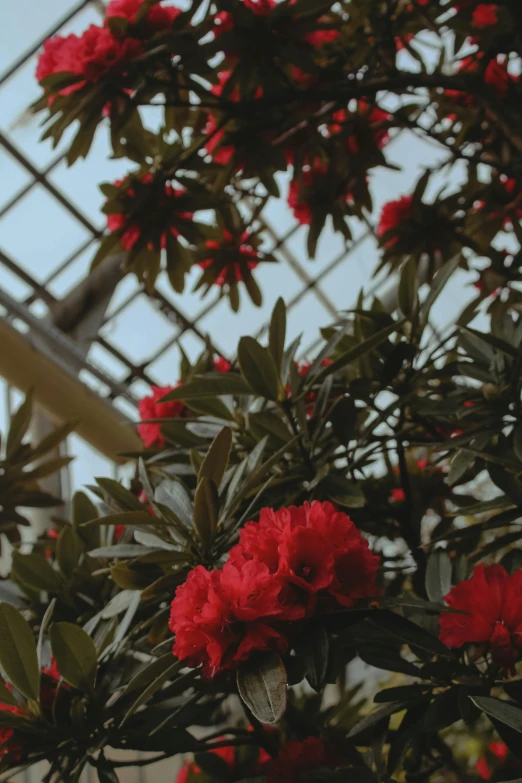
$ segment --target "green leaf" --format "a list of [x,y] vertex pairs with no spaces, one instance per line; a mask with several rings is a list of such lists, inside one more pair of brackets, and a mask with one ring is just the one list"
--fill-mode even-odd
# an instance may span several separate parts
[[444,288],[446,284],[457,268],[461,260],[461,255],[459,253],[443,265],[435,275],[430,285],[430,289],[422,305],[421,310],[423,321],[427,323],[430,311],[438,297]]
[[99,783],[119,783],[119,779],[112,766],[108,762],[104,763],[99,760],[97,764],[97,774]]
[[8,679],[24,696],[35,701],[39,701],[40,681],[40,674],[38,662],[36,642],[29,624],[15,608],[5,603],[0,603],[0,664]]
[[82,524],[89,526],[94,525],[105,526],[112,525],[147,526],[153,526],[164,525],[164,523],[147,512],[142,507],[142,511],[131,511],[110,515],[92,520]]
[[84,492],[76,492],[73,497],[72,504],[72,518],[74,527],[78,527],[89,521],[98,518],[98,512],[96,507]]
[[42,621],[40,627],[37,645],[37,657],[40,670],[44,664],[42,660],[43,656],[44,639],[52,618],[57,599],[53,597],[53,599],[47,608]]
[[223,478],[227,466],[232,444],[232,430],[228,427],[224,427],[213,441],[201,465],[198,475],[198,482],[204,478],[211,479],[218,488]]
[[4,679],[0,675],[0,704],[7,704],[13,706],[20,706],[17,700],[14,696],[12,692],[8,688],[5,683]]
[[379,669],[387,671],[397,672],[416,677],[420,676],[419,669],[412,663],[403,659],[400,655],[400,650],[395,651],[388,645],[386,649],[369,644],[357,648],[358,655],[364,662]]
[[52,624],[50,631],[50,637],[52,650],[59,673],[68,684],[85,692],[93,691],[95,685],[97,661],[97,652],[93,641],[83,629],[76,625],[66,622]]
[[9,429],[6,441],[6,454],[7,458],[12,457],[16,452],[20,446],[26,434],[30,424],[33,410],[33,395],[31,390],[26,396],[25,399],[11,418]]
[[480,332],[470,327],[460,326],[460,328],[466,333],[482,341],[496,350],[501,352],[510,358],[517,359],[518,357],[518,349],[514,346],[498,337],[492,334]]
[[23,554],[18,551],[13,552],[12,571],[12,578],[33,589],[54,592],[60,591],[61,586],[61,581],[58,572],[54,570],[52,566],[43,554],[35,553]]
[[278,723],[286,711],[287,699],[287,673],[281,658],[276,654],[269,654],[247,662],[239,668],[237,674],[237,683],[240,696],[252,713],[260,722],[271,725]]
[[[113,479],[105,478],[96,478],[97,485],[108,495],[109,500],[114,501],[118,508],[124,511],[143,511],[143,506],[134,494],[127,489],[119,482]],[[88,510],[87,504],[82,499],[82,519],[78,524],[83,524],[95,518],[92,515],[88,520],[87,516],[92,513],[93,504],[90,504],[91,510]]]
[[477,707],[490,716],[496,719],[510,727],[519,733],[522,733],[522,710],[508,703],[490,697],[482,696],[471,696],[470,698]]
[[211,479],[204,477],[198,483],[195,495],[194,506],[194,525],[203,544],[208,551],[211,547],[217,531],[218,511],[218,496],[216,484]]
[[437,655],[446,658],[454,659],[454,656],[448,648],[434,636],[416,624],[396,613],[388,611],[376,610],[368,619],[369,623],[377,625],[380,629],[385,631],[412,647],[421,649],[433,655]]
[[319,693],[324,686],[328,664],[329,654],[329,638],[324,626],[313,626],[306,633],[302,635],[299,641],[297,652],[298,656],[302,658],[306,671],[306,678],[312,689]]
[[374,350],[380,345],[387,340],[390,335],[399,330],[404,323],[406,319],[402,319],[391,324],[365,340],[361,342],[346,352],[330,365],[322,369],[316,377],[315,382],[321,382],[325,377],[342,369],[367,353]]
[[448,554],[444,551],[440,550],[435,550],[429,557],[427,562],[425,583],[426,591],[430,601],[442,603],[444,598],[449,592],[451,588],[452,574],[452,568],[451,561]]
[[186,400],[218,396],[223,395],[252,395],[252,389],[239,374],[231,373],[221,373],[215,376],[208,376],[197,378],[189,382],[178,387],[161,398],[161,402],[173,400]]
[[423,699],[431,696],[432,686],[419,684],[387,688],[377,693],[374,698],[374,703],[385,703],[399,700],[404,701],[418,700],[419,698]]
[[238,359],[242,374],[254,391],[263,397],[273,400],[277,399],[279,391],[279,375],[275,362],[268,350],[262,346],[253,338],[247,336],[240,339],[238,350]]
[[121,694],[120,698],[124,698],[131,693],[146,687],[157,678],[172,667],[173,661],[173,657],[172,652],[168,652],[160,657],[153,660],[141,668],[131,679]]
[[161,671],[153,680],[140,694],[125,715],[119,727],[124,725],[132,715],[158,691],[162,688],[165,683],[174,675],[178,673],[183,666],[182,662],[174,659],[172,663],[167,669]]
[[418,310],[418,294],[419,280],[417,260],[412,256],[405,263],[401,271],[400,281],[398,291],[398,301],[400,312],[412,322]]
[[84,543],[81,537],[71,525],[65,525],[58,540],[56,550],[56,557],[61,571],[68,579],[72,576],[79,563],[84,553],[85,548]]
[[284,348],[286,336],[286,307],[283,299],[280,297],[277,301],[272,313],[269,330],[269,350],[278,371],[281,372],[282,363],[284,352]]
[[465,450],[458,450],[455,454],[451,462],[450,468],[447,479],[448,484],[452,486],[458,482],[463,477],[467,471],[473,464],[475,460],[475,455]]

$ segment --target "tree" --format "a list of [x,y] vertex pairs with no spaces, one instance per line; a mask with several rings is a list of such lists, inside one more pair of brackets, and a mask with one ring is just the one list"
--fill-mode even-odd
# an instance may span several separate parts
[[[72,520],[61,520],[58,538],[43,536],[30,553],[16,551],[0,605],[2,688],[2,767],[6,774],[45,758],[51,766],[46,781],[74,781],[91,765],[102,782],[119,779],[111,748],[156,752],[147,762],[191,753],[178,781],[389,780],[468,779],[477,758],[465,752],[466,736],[485,746],[476,770],[483,777],[515,778],[521,756],[522,701],[517,674],[522,648],[522,569],[519,522],[522,508],[520,257],[521,173],[520,72],[522,12],[515,0],[493,3],[384,0],[194,2],[184,11],[160,3],[112,0],[103,27],[47,42],[38,69],[48,133],[56,139],[76,121],[69,161],[86,154],[99,123],[109,121],[114,153],[139,165],[123,181],[106,187],[108,228],[94,263],[119,244],[128,252],[127,266],[151,291],[163,263],[176,291],[182,291],[185,272],[196,262],[202,266],[201,288],[218,283],[237,309],[239,282],[259,302],[254,265],[271,259],[263,255],[262,210],[278,193],[275,173],[293,167],[289,201],[299,221],[307,224],[310,256],[328,217],[345,236],[372,205],[367,172],[386,163],[386,141],[400,128],[413,128],[448,151],[440,169],[464,168],[465,178],[452,178],[444,192],[427,197],[434,170],[424,171],[414,191],[385,205],[379,227],[382,263],[399,274],[398,310],[388,313],[377,299],[359,304],[323,331],[321,348],[310,363],[296,362],[298,343],[287,345],[285,304],[277,301],[265,343],[241,337],[232,364],[206,350],[194,365],[184,357],[177,386],[155,389],[140,405],[143,450],[130,488],[105,478],[74,498]],[[458,271],[478,278],[476,299],[444,338],[432,337],[427,328],[431,307]],[[392,677],[391,687],[375,690],[373,708],[346,679],[346,664],[359,659]],[[141,125],[142,105],[159,105],[163,125],[156,135]],[[214,211],[214,224],[192,219],[197,211]],[[384,91],[397,96],[396,109],[385,108]],[[476,314],[487,315],[488,328],[473,323]]]

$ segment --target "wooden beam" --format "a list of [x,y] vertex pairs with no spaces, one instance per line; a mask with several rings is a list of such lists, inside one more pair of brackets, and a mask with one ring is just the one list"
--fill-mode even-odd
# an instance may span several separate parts
[[30,334],[22,334],[4,319],[0,319],[0,373],[9,383],[25,392],[33,387],[35,400],[55,422],[78,421],[76,433],[106,457],[118,463],[125,463],[127,459],[120,456],[121,452],[137,451],[143,447],[133,427],[133,423],[109,403],[83,384],[76,375],[71,374],[36,347],[31,340]]

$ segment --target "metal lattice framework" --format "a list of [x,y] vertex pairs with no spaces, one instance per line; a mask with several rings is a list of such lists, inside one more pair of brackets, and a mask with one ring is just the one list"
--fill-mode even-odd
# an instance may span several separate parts
[[[36,122],[22,111],[38,93],[33,74],[37,54],[44,40],[55,33],[76,30],[98,20],[104,5],[96,0],[85,0],[70,7],[48,30],[39,31],[29,47],[16,57],[0,77],[0,108],[7,103],[7,127],[0,121],[0,156],[17,175],[4,181],[0,197],[0,305],[9,324],[25,334],[37,351],[43,352],[130,419],[134,419],[137,401],[151,384],[175,382],[180,345],[190,357],[198,354],[209,337],[217,353],[230,357],[240,333],[262,334],[275,298],[282,293],[289,309],[290,339],[304,330],[301,352],[305,355],[315,348],[319,328],[336,319],[340,310],[351,307],[362,287],[367,293],[381,293],[386,279],[370,280],[378,259],[373,221],[357,226],[351,243],[330,232],[320,241],[318,262],[305,259],[304,227],[297,226],[283,201],[265,217],[267,248],[281,263],[260,270],[259,281],[267,302],[258,310],[249,305],[234,317],[226,301],[211,293],[203,300],[194,294],[174,295],[166,281],[160,277],[154,296],[146,297],[137,281],[129,276],[121,281],[113,259],[105,280],[97,288],[87,281],[88,265],[103,227],[96,196],[96,180],[85,184],[87,165],[90,179],[99,171],[98,181],[111,180],[111,172],[129,163],[109,161],[109,144],[101,137],[93,152],[94,160],[67,170],[64,158],[65,146],[52,151],[47,143],[38,144]],[[25,219],[36,207],[46,218],[38,252],[26,241],[19,247]],[[375,177],[376,206],[396,195],[405,182],[413,182],[418,171],[414,168],[394,186],[388,175]],[[399,160],[423,143],[404,130],[390,144]],[[33,92],[13,114],[10,95],[24,90]],[[66,253],[54,236],[64,228]],[[96,319],[88,315],[106,297]],[[424,163],[433,149],[416,152]],[[83,320],[83,328],[77,326],[78,312]],[[45,242],[50,231],[54,240]]]

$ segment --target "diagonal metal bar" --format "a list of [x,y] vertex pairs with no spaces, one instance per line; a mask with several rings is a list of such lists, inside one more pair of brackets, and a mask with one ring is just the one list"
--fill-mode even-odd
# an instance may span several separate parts
[[20,152],[4,134],[0,133],[0,145],[4,147],[34,178],[41,185],[67,210],[87,229],[96,237],[100,236],[102,232],[83,214],[47,179],[45,175],[41,172]]
[[4,72],[0,76],[0,87],[12,76],[40,49],[47,38],[54,35],[66,24],[70,21],[84,8],[90,4],[91,0],[83,0],[72,8],[70,12],[63,17],[34,44]]

